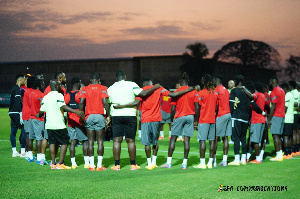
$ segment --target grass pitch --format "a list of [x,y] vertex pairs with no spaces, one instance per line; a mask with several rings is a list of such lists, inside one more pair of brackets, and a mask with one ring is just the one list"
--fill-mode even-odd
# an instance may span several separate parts
[[[199,144],[194,136],[191,140],[191,147],[188,162],[188,166],[187,170],[182,170],[181,167],[183,156],[183,142],[177,142],[173,157],[171,169],[161,168],[159,167],[166,162],[169,140],[167,139],[167,130],[165,127],[165,132],[166,138],[160,142],[160,147],[157,160],[158,168],[150,171],[145,168],[147,162],[144,150],[144,146],[140,144],[140,140],[136,142],[137,150],[137,163],[141,166],[141,170],[131,171],[126,142],[122,142],[121,161],[121,170],[117,171],[109,170],[114,163],[112,148],[112,142],[104,142],[105,150],[103,163],[107,170],[98,172],[96,171],[92,172],[83,168],[84,161],[83,160],[82,147],[76,147],[76,161],[79,166],[76,170],[51,170],[48,165],[42,166],[35,163],[28,163],[25,159],[17,157],[12,159],[11,154],[11,146],[9,141],[10,129],[10,121],[7,109],[1,108],[0,114],[0,198],[251,198],[280,198],[284,197],[291,198],[299,198],[299,192],[298,190],[300,173],[299,168],[299,157],[281,162],[273,162],[269,161],[270,156],[275,156],[274,147],[271,139],[265,150],[265,158],[262,164],[257,165],[253,164],[248,164],[245,166],[231,166],[223,167],[219,166],[215,168],[202,170],[194,168],[191,166],[199,164]],[[288,190],[280,191],[264,191],[240,191],[243,186],[285,186]],[[222,143],[219,142],[217,154],[217,162],[219,163],[222,159]],[[224,186],[232,186],[232,191],[217,192],[221,184]],[[228,161],[233,161],[233,145],[230,145]],[[71,165],[69,152],[68,150],[65,160],[66,165]],[[46,158],[50,159],[49,153],[47,148]],[[208,160],[208,146],[207,148],[206,163]],[[96,153],[95,149],[95,162],[97,162]],[[19,150],[19,144],[17,141],[17,150]],[[18,132],[17,137],[21,134]]]

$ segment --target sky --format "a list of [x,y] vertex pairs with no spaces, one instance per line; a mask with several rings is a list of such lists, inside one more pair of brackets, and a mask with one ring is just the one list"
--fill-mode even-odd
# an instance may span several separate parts
[[186,46],[191,43],[200,42],[205,43],[210,52],[208,57],[212,57],[215,52],[228,42],[245,39],[263,41],[278,50],[283,61],[288,58],[291,54],[300,56],[300,0],[294,0],[205,0],[138,0],[112,0],[108,1],[100,0],[12,0],[0,0],[0,62],[7,62],[83,59],[130,57],[139,56],[164,55],[175,55],[182,54],[187,51]]

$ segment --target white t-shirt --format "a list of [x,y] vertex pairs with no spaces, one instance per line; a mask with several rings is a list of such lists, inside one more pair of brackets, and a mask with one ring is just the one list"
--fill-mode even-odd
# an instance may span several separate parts
[[291,92],[287,92],[285,96],[285,107],[287,107],[287,112],[286,110],[285,118],[284,122],[287,123],[294,123],[294,115],[293,111],[294,105],[294,98]]
[[[299,101],[298,97],[299,99],[299,93],[297,89],[293,89],[295,90],[290,91],[294,98],[294,101],[295,103]],[[298,114],[300,113],[296,111],[298,107],[293,107],[294,111],[294,114]]]
[[40,110],[41,111],[46,112],[45,129],[51,129],[55,130],[58,129],[62,129],[66,128],[66,124],[64,122],[64,117],[63,112],[61,109],[62,106],[65,105],[64,96],[56,91],[52,91],[49,93],[43,98],[42,103]]
[[135,100],[135,97],[143,90],[135,83],[130,81],[126,81],[123,80],[116,82],[111,86],[108,88],[109,102],[112,103],[110,110],[111,117],[112,116],[136,116],[136,110],[135,108],[131,108],[115,109],[114,110],[113,105],[117,104],[121,104],[122,105],[127,104]]

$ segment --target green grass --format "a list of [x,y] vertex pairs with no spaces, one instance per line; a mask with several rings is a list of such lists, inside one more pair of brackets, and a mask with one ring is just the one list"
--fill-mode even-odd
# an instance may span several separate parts
[[[11,146],[9,141],[10,129],[10,122],[6,109],[1,108],[0,111],[0,182],[0,198],[94,198],[195,198],[255,198],[278,198],[282,197],[297,198],[300,174],[299,169],[299,157],[281,162],[270,162],[268,158],[264,160],[262,164],[258,165],[247,164],[246,166],[231,166],[214,168],[210,170],[203,170],[195,169],[191,166],[199,163],[199,145],[195,137],[191,139],[191,148],[189,157],[187,170],[182,170],[181,165],[183,157],[183,142],[177,142],[172,162],[172,169],[158,168],[151,171],[145,169],[146,163],[146,158],[144,150],[144,146],[137,140],[137,163],[141,166],[141,170],[130,171],[129,159],[127,149],[127,144],[123,141],[121,155],[121,171],[114,171],[109,169],[114,163],[112,148],[112,142],[105,142],[104,166],[109,170],[98,172],[92,172],[83,168],[83,156],[81,147],[76,148],[76,160],[79,168],[72,170],[51,170],[49,166],[41,166],[34,163],[29,163],[22,158],[11,158]],[[249,191],[242,192],[236,190],[237,186],[287,186],[288,191],[280,192],[259,192]],[[158,156],[157,163],[159,166],[166,162],[169,139],[160,141],[160,150]],[[219,193],[217,190],[220,184],[234,186],[234,191]],[[269,156],[274,156],[273,144],[271,139],[271,144],[267,146],[265,155]],[[222,143],[219,143],[217,160],[219,163],[222,159]],[[229,156],[228,162],[233,160],[233,145],[230,145]],[[65,159],[66,166],[70,164],[69,150]],[[50,159],[47,148],[46,158]],[[206,163],[208,160],[208,155],[206,155]],[[167,129],[165,129],[165,135],[167,135]],[[20,146],[17,142],[17,150]]]

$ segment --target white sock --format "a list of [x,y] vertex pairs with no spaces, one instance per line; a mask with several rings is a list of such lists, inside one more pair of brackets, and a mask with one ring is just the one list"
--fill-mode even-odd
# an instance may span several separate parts
[[278,158],[282,158],[283,156],[282,150],[281,150],[277,152],[276,153],[276,154]]
[[246,162],[246,154],[242,154],[241,161],[242,162]]
[[264,151],[265,150],[261,150],[260,152],[260,156],[259,154],[261,161],[263,159]]
[[94,162],[94,156],[89,156],[90,167],[95,167]]
[[40,161],[41,159],[41,153],[38,153],[37,156],[37,160]]
[[251,155],[250,153],[247,153],[247,159],[250,159]]
[[260,156],[256,156],[256,159],[259,163],[261,161]]
[[171,137],[171,131],[169,131],[169,137]]
[[138,137],[142,138],[141,137],[141,130],[138,130]]
[[167,164],[171,164],[172,158],[173,157],[167,157]]
[[205,165],[205,158],[200,158],[200,163],[201,165]]
[[156,162],[157,156],[154,156],[153,154],[152,159],[152,165],[156,165]]
[[183,163],[181,163],[187,165],[187,159],[183,159]]
[[33,152],[32,151],[28,151],[28,157],[31,159],[33,159]]
[[29,158],[29,152],[27,150],[26,154],[26,158]]
[[213,159],[214,158],[209,158],[208,165],[212,165]]
[[89,156],[84,156],[84,159],[85,165],[89,165]]
[[147,158],[148,166],[149,168],[151,165],[151,158]]
[[102,167],[102,164],[103,156],[98,156],[97,168],[98,167]]
[[41,160],[44,159],[45,161],[45,154],[41,154]]
[[75,165],[76,165],[75,158],[76,157],[72,158],[71,159],[72,166]]
[[164,137],[164,131],[160,131],[160,137]]
[[21,154],[25,154],[25,148],[21,148]]
[[240,155],[235,155],[235,160],[233,161],[237,162],[240,162]]
[[13,147],[12,149],[12,153],[17,153],[16,147]]
[[223,161],[226,162],[227,162],[227,159],[228,155],[223,155]]
[[182,139],[182,136],[179,136],[179,139]]

